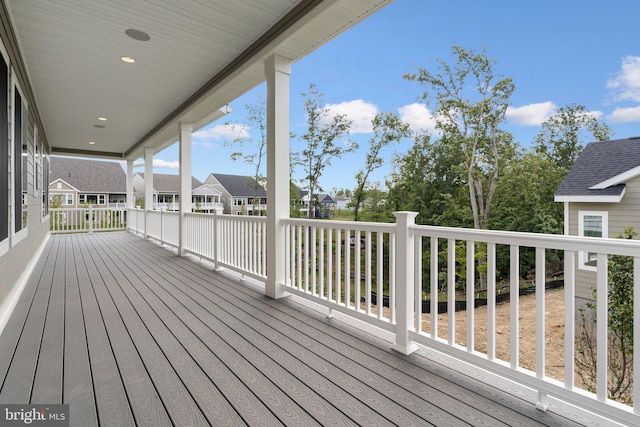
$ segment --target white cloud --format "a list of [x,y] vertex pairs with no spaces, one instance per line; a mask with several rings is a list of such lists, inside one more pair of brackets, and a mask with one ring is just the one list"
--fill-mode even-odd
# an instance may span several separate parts
[[640,106],[635,107],[624,108],[618,107],[607,118],[612,122],[620,123],[631,122],[636,122],[640,121]]
[[401,120],[409,125],[412,131],[416,132],[425,131],[432,134],[437,133],[436,128],[436,122],[435,118],[426,106],[426,105],[419,103],[415,103],[407,105],[398,108]]
[[557,108],[556,104],[551,101],[530,104],[517,107],[508,106],[506,113],[506,117],[512,121],[515,125],[530,126],[538,126],[549,118]]
[[621,70],[611,79],[607,83],[607,88],[611,89],[616,100],[640,102],[640,56],[627,56],[622,59]]
[[164,168],[175,169],[179,169],[179,161],[167,161],[160,159],[153,159],[153,164],[154,168]]
[[227,126],[220,124],[203,129],[193,133],[193,138],[200,140],[208,140],[233,139],[239,136],[242,137],[249,137],[249,129],[247,126],[239,124],[233,124],[233,126]]
[[324,119],[329,120],[337,115],[346,115],[346,118],[352,122],[350,129],[350,134],[363,133],[369,133],[373,132],[372,123],[371,123],[373,119],[378,112],[378,108],[373,103],[358,99],[359,100],[348,101],[337,104],[327,104],[325,108],[328,110],[328,116]]

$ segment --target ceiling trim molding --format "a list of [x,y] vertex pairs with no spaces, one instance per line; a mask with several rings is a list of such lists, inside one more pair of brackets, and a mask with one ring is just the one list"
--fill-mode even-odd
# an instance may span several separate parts
[[94,157],[98,157],[120,159],[124,158],[122,153],[116,152],[98,151],[83,149],[64,148],[58,147],[50,147],[51,154],[68,155],[81,155]]
[[326,0],[303,0],[232,61],[220,71],[216,74],[178,107],[135,143],[125,152],[123,157],[127,158],[141,146],[168,125],[175,121],[181,116],[186,113],[191,106],[201,99],[210,91],[243,66],[256,56],[290,28],[310,13]]

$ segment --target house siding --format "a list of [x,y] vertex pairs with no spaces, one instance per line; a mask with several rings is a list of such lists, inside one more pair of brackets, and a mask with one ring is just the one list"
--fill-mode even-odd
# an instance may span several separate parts
[[[23,117],[27,130],[24,135],[28,149],[28,154],[26,162],[27,170],[23,177],[26,181],[27,220],[26,227],[26,233],[23,238],[17,240],[11,231],[15,229],[15,224],[9,223],[8,249],[0,255],[0,309],[4,311],[7,298],[11,292],[19,283],[40,248],[48,236],[49,230],[49,222],[42,217],[42,189],[35,190],[35,180],[33,175],[34,135],[34,127],[38,127],[39,140],[44,144],[45,148],[42,154],[48,154],[48,149],[37,113],[37,106],[28,81],[26,70],[20,59],[17,45],[10,23],[7,19],[0,27],[0,46],[12,76],[23,91],[23,99],[28,107],[23,111],[27,114]],[[13,169],[9,156],[4,152],[0,157],[0,161],[8,166],[8,176],[0,177],[4,180],[11,178],[11,186],[13,186]],[[2,16],[9,17],[2,2]],[[8,197],[10,203],[13,198],[8,194],[2,194],[1,197]],[[12,222],[11,214],[7,221]],[[0,318],[5,313],[0,311]],[[13,189],[20,192],[22,189]],[[13,205],[8,208],[13,210]]]
[[[569,226],[568,230],[570,235],[579,235],[579,211],[599,211],[608,212],[608,237],[613,238],[622,233],[629,226],[633,227],[635,231],[640,233],[640,176],[626,182],[626,191],[624,196],[620,203],[569,203]],[[592,299],[592,289],[596,283],[596,273],[579,268],[578,261],[576,261],[576,297],[582,299]]]

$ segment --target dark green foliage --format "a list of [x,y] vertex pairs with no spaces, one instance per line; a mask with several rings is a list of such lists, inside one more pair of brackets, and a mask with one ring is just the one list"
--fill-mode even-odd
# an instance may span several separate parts
[[[610,255],[608,261],[609,265],[608,276],[608,357],[609,361],[607,390],[609,398],[621,402],[631,403],[633,387],[633,257]],[[576,370],[588,390],[595,391],[596,387],[595,381],[597,370],[596,302],[587,304],[579,312],[580,318],[576,349]],[[630,226],[617,238],[632,239],[638,235]],[[595,288],[592,295],[595,302],[597,296]]]

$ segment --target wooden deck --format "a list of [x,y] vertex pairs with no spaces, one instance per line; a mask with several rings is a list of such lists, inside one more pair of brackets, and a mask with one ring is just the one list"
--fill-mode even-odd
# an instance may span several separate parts
[[280,425],[303,426],[321,425],[408,426],[412,425],[473,426],[531,425],[570,426],[589,424],[579,418],[535,410],[533,404],[477,379],[473,371],[466,375],[424,356],[424,350],[407,357],[391,351],[389,342],[338,319],[328,319],[321,313],[290,298],[274,301],[224,274],[212,272],[209,268],[126,232],[52,236],[0,340],[0,403],[70,403],[71,426],[161,426]]

